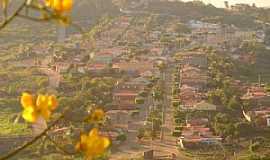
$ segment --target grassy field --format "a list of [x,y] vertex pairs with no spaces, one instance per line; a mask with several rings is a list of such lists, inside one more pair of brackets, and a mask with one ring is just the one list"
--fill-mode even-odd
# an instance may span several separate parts
[[26,135],[30,133],[30,130],[27,123],[24,123],[20,117],[20,113],[18,112],[14,112],[14,110],[7,108],[5,109],[1,109],[0,114],[0,128],[1,128],[0,132],[0,136],[11,136]]

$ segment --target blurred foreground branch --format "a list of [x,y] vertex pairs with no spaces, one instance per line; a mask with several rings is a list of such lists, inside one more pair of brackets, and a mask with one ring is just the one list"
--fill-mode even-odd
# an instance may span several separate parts
[[16,18],[19,14],[25,7],[27,4],[27,0],[24,0],[23,4],[21,4],[17,10],[9,17],[8,18],[7,11],[7,5],[4,9],[3,7],[4,16],[4,20],[0,25],[0,30],[4,28],[13,20],[15,19],[13,18]]
[[[22,18],[28,20],[39,22],[46,22],[55,21],[63,25],[69,25],[77,30],[81,33],[83,33],[83,29],[78,25],[73,23],[70,18],[69,10],[70,10],[72,6],[72,2],[69,7],[68,5],[69,8],[63,8],[62,4],[60,4],[60,2],[55,3],[59,5],[59,6],[50,6],[45,5],[46,1],[44,0],[44,2],[35,0],[24,0],[22,4],[20,4],[18,8],[9,15],[8,14],[8,10],[10,5],[11,7],[11,2],[8,0],[0,0],[2,4],[2,10],[3,19],[1,23],[0,21],[0,30],[4,28],[9,24],[16,18]],[[31,10],[39,13],[40,16],[36,16],[30,15],[29,14],[30,9]],[[63,1],[61,1],[61,3],[66,3]]]
[[13,157],[23,150],[30,146],[37,141],[42,138],[42,137],[47,135],[48,131],[49,131],[56,125],[64,118],[66,113],[67,113],[68,109],[66,109],[63,114],[47,127],[47,129],[46,129],[41,133],[28,142],[27,142],[23,145],[19,147],[14,150],[11,151],[2,157],[0,157],[0,160],[6,160],[12,157]]

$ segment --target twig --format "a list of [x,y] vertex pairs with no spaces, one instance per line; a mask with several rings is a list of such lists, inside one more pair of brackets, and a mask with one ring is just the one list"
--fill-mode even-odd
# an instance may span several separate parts
[[58,149],[64,153],[64,154],[71,155],[75,155],[76,153],[77,152],[72,152],[68,151],[61,146],[56,142],[47,134],[46,136],[50,142],[52,142],[56,147]]
[[[32,21],[43,22],[47,22],[51,20],[58,19],[62,19],[62,17],[59,18],[59,15],[58,15],[54,13],[46,7],[42,6],[28,5],[27,4],[27,0],[24,0],[24,2],[10,17],[6,18],[5,17],[4,23],[3,21],[1,25],[0,23],[0,30],[7,26],[13,19],[17,17],[27,19]],[[49,17],[39,18],[28,16],[27,12],[26,15],[20,13],[27,5],[27,10],[29,8],[40,11],[44,11],[44,12],[48,13]],[[70,26],[76,29],[82,34],[84,33],[84,31],[81,26],[78,25],[72,22],[71,21]]]
[[0,160],[6,160],[14,156],[23,150],[30,146],[38,140],[47,134],[48,131],[50,130],[64,118],[65,114],[68,110],[66,110],[60,117],[51,124],[49,125],[47,129],[45,129],[42,133],[35,137],[31,140],[28,142],[27,142],[23,145],[12,151],[0,158]]
[[69,24],[76,29],[82,34],[85,33],[82,27],[79,25],[72,22]]
[[46,7],[44,6],[30,5],[27,7],[38,11],[42,10],[47,12],[48,13],[54,14],[50,11],[52,10],[50,10]]
[[10,23],[13,19],[17,17],[17,16],[23,9],[26,5],[27,1],[28,0],[24,0],[23,4],[14,12],[11,16],[4,20],[4,23],[3,21],[1,25],[0,23],[0,31],[2,29]]
[[[49,14],[51,19],[59,19],[59,17],[60,16],[52,12],[48,8],[44,6],[39,6],[31,5],[28,7],[39,11],[42,10],[48,13]],[[84,33],[84,31],[82,27],[77,24],[71,22],[70,25],[76,29],[82,34]],[[58,18],[54,18],[54,17],[58,17]],[[61,20],[61,17],[60,18]]]
[[28,19],[28,20],[40,22],[48,22],[50,19],[50,17],[39,18],[27,16],[27,15],[18,14],[17,16],[20,18]]

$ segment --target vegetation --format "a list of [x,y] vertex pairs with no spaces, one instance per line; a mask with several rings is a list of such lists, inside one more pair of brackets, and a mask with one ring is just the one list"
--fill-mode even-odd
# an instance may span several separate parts
[[[172,114],[174,127],[170,136],[176,138],[181,136],[183,127],[190,118],[195,117],[199,118],[206,117],[210,121],[207,125],[215,135],[219,135],[225,140],[219,146],[225,154],[241,153],[245,159],[269,159],[269,129],[262,129],[256,124],[266,124],[259,116],[255,117],[253,122],[246,121],[242,115],[242,109],[258,107],[246,103],[240,97],[244,94],[235,83],[238,79],[247,82],[264,81],[266,90],[270,91],[270,86],[268,82],[269,64],[267,60],[269,56],[268,49],[269,39],[268,26],[270,10],[249,6],[241,12],[227,9],[221,9],[196,1],[186,3],[182,2],[152,1],[140,8],[143,12],[139,15],[131,14],[114,17],[119,11],[115,3],[121,7],[121,12],[137,13],[132,9],[137,2],[121,0],[82,0],[75,3],[71,0],[47,0],[43,2],[35,0],[18,2],[2,0],[2,15],[0,27],[3,31],[0,36],[11,36],[6,39],[13,38],[18,32],[28,34],[28,27],[23,25],[25,21],[13,21],[18,17],[24,20],[30,20],[40,22],[53,22],[63,28],[69,26],[67,32],[83,32],[89,25],[93,26],[90,30],[81,36],[76,34],[62,44],[53,44],[52,41],[40,43],[24,42],[19,46],[7,43],[2,49],[0,61],[1,66],[0,73],[0,105],[2,109],[0,113],[0,137],[10,136],[21,137],[26,136],[26,143],[16,149],[7,147],[7,152],[1,160],[10,158],[31,159],[78,159],[103,160],[109,159],[111,144],[115,141],[125,147],[125,142],[132,132],[119,131],[111,138],[114,126],[104,112],[114,107],[113,92],[117,89],[116,84],[130,80],[139,75],[132,73],[118,72],[112,68],[114,62],[138,62],[146,60],[156,60],[154,66],[157,70],[150,73],[159,72],[159,78],[149,78],[150,83],[132,101],[136,105],[135,109],[127,114],[132,121],[128,121],[127,130],[135,118],[141,118],[141,109],[149,108],[144,126],[138,130],[137,139],[143,145],[143,138],[152,138],[152,142],[159,135],[163,137],[166,107],[172,107]],[[251,29],[257,30],[266,29],[265,43],[257,43],[256,39],[244,41],[236,48],[217,47],[218,51],[210,48],[194,47],[191,51],[199,50],[207,53],[209,79],[207,86],[208,91],[207,96],[209,102],[217,106],[217,112],[183,110],[182,102],[179,98],[181,91],[180,65],[177,64],[181,54],[175,56],[176,67],[172,67],[171,54],[176,50],[184,51],[195,45],[190,34],[192,30],[186,22],[193,19],[212,23],[221,24],[222,29],[226,24],[237,26],[240,30]],[[106,49],[110,50],[117,49],[126,51],[121,56],[112,55],[116,60],[107,64],[103,72],[93,73],[90,69],[96,63],[92,60],[95,53]],[[167,72],[174,70],[171,94],[167,96]],[[40,27],[50,40],[56,32],[51,28],[52,23]],[[218,159],[221,153],[211,153],[206,156],[202,155],[203,158]],[[156,55],[152,49],[162,50],[161,55]],[[44,35],[40,35],[39,39],[45,40]],[[172,96],[170,105],[166,102]],[[44,45],[47,50],[42,54]],[[33,139],[27,140],[32,133]],[[17,97],[21,97],[21,106]],[[33,21],[33,28],[38,28]],[[89,20],[88,17],[93,15],[93,19]],[[141,127],[141,119],[137,125]],[[23,27],[13,27],[18,24]],[[30,34],[30,40],[35,41]],[[63,64],[67,62],[73,64]]]
[[238,60],[234,61],[235,70],[234,75],[236,78],[249,82],[258,82],[259,76],[261,76],[261,82],[268,82],[269,80],[269,67],[267,62],[266,64],[266,60],[269,56],[269,52],[268,50],[263,44],[259,43],[246,42],[241,45],[238,52],[242,54],[245,54],[250,57],[249,59],[251,60],[247,61],[240,61]]
[[15,114],[12,112],[1,112],[0,115],[0,124],[1,128],[2,128],[0,132],[0,136],[14,136],[23,135],[27,135],[31,132],[30,131],[27,124],[23,123],[20,122],[22,121],[19,121],[20,116],[17,116],[20,114]]
[[176,2],[169,2],[165,1],[167,2],[151,2],[151,3],[147,9],[153,12],[160,13],[175,15],[176,15],[182,18],[181,19],[185,20],[196,19],[200,19],[205,21],[210,22],[225,24],[232,24],[238,27],[245,28],[256,28],[257,24],[253,21],[256,19],[252,15],[244,13],[234,14],[220,8],[217,8],[210,4],[207,5],[202,2],[186,2],[188,3],[175,1]]

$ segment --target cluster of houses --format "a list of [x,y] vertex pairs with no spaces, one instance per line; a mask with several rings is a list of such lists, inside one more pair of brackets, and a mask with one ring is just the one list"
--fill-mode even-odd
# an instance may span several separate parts
[[[156,30],[152,29],[146,35],[145,28],[144,17],[138,18],[139,22],[134,21],[134,16],[125,15],[115,18],[107,28],[99,32],[94,39],[88,38],[75,34],[61,42],[55,44],[50,41],[44,41],[31,45],[23,45],[16,47],[11,46],[10,50],[14,49],[14,52],[24,56],[18,62],[18,66],[28,67],[31,66],[54,72],[53,76],[57,75],[57,81],[55,88],[65,88],[65,96],[73,96],[74,92],[72,86],[68,85],[69,81],[65,79],[66,75],[73,76],[84,74],[94,76],[111,76],[119,81],[114,87],[112,93],[112,103],[106,109],[106,114],[112,123],[113,128],[112,135],[117,135],[113,132],[115,128],[128,129],[129,123],[132,119],[133,113],[141,109],[143,104],[139,104],[135,101],[151,82],[151,78],[160,76],[159,70],[155,66],[156,60],[162,58],[164,50],[159,41],[162,34],[158,27]],[[136,51],[144,51],[133,57],[126,57],[131,54]],[[29,55],[35,53],[35,58]],[[113,73],[110,75],[105,73]]]
[[[127,71],[131,73],[138,70],[131,67],[138,68],[137,61],[129,64],[130,56],[135,54],[135,52],[140,52],[141,54],[140,58],[144,61],[142,65],[149,70],[149,64],[146,60],[150,58],[154,59],[160,56],[165,52],[160,43],[159,42],[160,37],[162,33],[157,31],[152,31],[148,33],[153,37],[146,42],[146,39],[148,39],[148,35],[145,34],[145,30],[144,23],[136,22],[136,25],[132,25],[134,22],[134,17],[126,15],[128,16],[119,16],[104,32],[100,32],[98,37],[95,40],[95,42],[84,40],[80,40],[80,38],[77,38],[78,40],[71,39],[61,48],[54,52],[55,56],[51,58],[50,63],[59,73],[63,73],[68,71],[71,65],[76,68],[77,71],[83,73],[103,73],[109,70],[110,71],[112,70],[122,72],[122,71],[126,72]],[[65,57],[61,56],[65,54]]]
[[[137,113],[137,117],[140,110],[145,109],[144,100],[143,103],[137,103],[136,101],[140,96],[140,95],[148,86],[151,83],[147,77],[138,77],[136,78],[131,80],[125,81],[120,82],[114,87],[112,95],[113,96],[113,100],[112,104],[110,108],[106,113],[110,120],[110,121],[115,128],[119,127],[119,128],[128,130],[127,129],[131,126],[129,126],[129,122],[133,119],[133,121],[136,116],[134,118],[134,113]],[[146,97],[142,97],[146,100],[148,98]]]
[[[169,48],[164,47],[160,40],[163,33],[161,32],[164,28],[159,25],[154,26],[146,34],[145,30],[147,27],[144,22],[140,22],[140,18],[136,23],[137,24],[132,26],[132,30],[128,29],[122,37],[118,39],[114,47],[117,46],[122,49],[122,53],[117,55],[110,58],[105,58],[106,55],[101,56],[100,52],[95,55],[93,62],[108,60],[110,60],[111,65],[111,69],[116,73],[121,73],[125,78],[120,80],[114,88],[112,93],[113,99],[112,104],[110,108],[106,113],[108,116],[113,127],[113,128],[117,128],[127,130],[134,124],[130,123],[134,121],[134,113],[138,113],[139,118],[139,121],[146,120],[147,116],[148,107],[152,105],[152,100],[147,96],[140,94],[149,89],[149,86],[151,86],[151,79],[156,77],[157,78],[161,76],[160,70],[156,66],[156,62],[160,60],[166,62],[172,60],[165,56]],[[118,23],[119,27],[123,26],[128,27],[130,23],[134,23],[133,20],[128,17],[122,17]],[[132,59],[127,57],[132,54],[134,48],[141,53],[135,55]],[[137,101],[138,97],[144,97],[144,103],[142,104]],[[168,33],[169,38],[174,36],[173,33]],[[112,50],[108,49],[107,48],[107,52]],[[135,115],[135,119],[138,118]],[[144,42],[142,44],[139,42]]]
[[[216,111],[216,106],[207,102],[206,99],[207,88],[206,87],[208,78],[207,71],[207,58],[204,52],[193,51],[193,52],[189,51],[189,52],[178,53],[180,58],[179,60],[180,64],[180,92],[179,98],[181,102],[180,109],[188,111],[188,110],[197,111],[205,111],[209,112]],[[200,146],[206,144],[215,144],[221,141],[222,139],[220,136],[215,136],[209,127],[209,120],[206,118],[196,117],[190,117],[186,118],[186,122],[182,129],[181,135],[178,142],[181,148]]]
[[190,110],[192,109],[196,109],[196,105],[201,102],[207,99],[206,98],[205,92],[207,88],[206,87],[208,79],[207,70],[207,59],[205,53],[201,52],[194,51],[194,52],[190,51],[190,52],[177,53],[181,55],[180,60],[180,86],[181,84],[180,91],[181,91],[179,97],[181,101],[182,107],[184,109]]
[[178,144],[179,144],[181,148],[193,148],[197,147],[201,148],[204,145],[211,145],[216,144],[222,141],[222,138],[218,136],[215,136],[208,126],[207,125],[209,124],[209,120],[206,118],[198,118],[196,119],[191,119],[186,121],[186,126],[184,126],[182,130],[182,134],[180,138],[179,139]]
[[266,90],[265,88],[260,85],[256,84],[253,85],[246,88],[246,93],[240,98],[244,101],[248,102],[250,106],[249,108],[251,108],[249,110],[245,110],[245,108],[243,108],[243,115],[247,121],[252,122],[257,126],[263,128],[270,127],[270,106],[269,108],[270,100],[270,95]]
[[[112,127],[111,133],[118,129],[127,131],[131,126],[130,122],[134,120],[134,114],[138,113],[141,114],[140,110],[146,109],[147,97],[143,97],[140,93],[145,92],[151,83],[151,78],[160,76],[160,72],[156,66],[155,68],[155,62],[163,56],[164,51],[159,42],[159,39],[162,33],[157,31],[148,31],[152,38],[145,41],[148,37],[145,33],[145,28],[143,23],[138,19],[135,25],[130,26],[134,21],[133,17],[129,16],[119,16],[113,23],[111,28],[101,33],[101,35],[96,42],[96,49],[89,54],[89,60],[87,64],[88,70],[84,72],[89,72],[93,75],[95,73],[103,73],[108,69],[115,74],[120,75],[120,76],[112,91],[112,103],[109,108],[107,107],[106,114]],[[130,58],[129,55],[133,55],[134,50],[142,52],[142,53]],[[137,99],[141,97],[144,98],[144,103],[138,103]],[[142,41],[146,42],[139,45],[137,44]]]
[[[207,61],[203,52],[183,52],[178,55],[180,64],[180,93],[179,97],[181,104],[181,110],[204,111],[211,112],[216,111],[217,107],[214,105],[207,102],[205,93],[207,92],[206,84],[208,79],[207,74]],[[239,81],[235,81],[232,85],[236,85],[240,89],[243,94],[241,98],[242,101],[248,102],[249,106],[243,108],[243,117],[248,121],[254,124],[258,127],[265,128],[270,127],[270,95],[265,86],[258,84],[243,84]],[[196,147],[200,148],[204,145],[215,145],[219,144],[223,140],[221,136],[216,136],[209,126],[209,119],[202,117],[186,117],[186,121],[181,131],[181,135],[178,140],[179,146],[183,148]]]
[[[144,17],[134,22],[134,17],[126,15],[127,16],[120,16],[113,21],[105,30],[99,33],[95,40],[81,39],[84,38],[78,35],[74,35],[68,39],[66,39],[64,43],[51,46],[49,52],[54,54],[45,58],[48,60],[47,65],[59,75],[64,75],[68,73],[88,74],[92,76],[112,76],[118,81],[112,91],[112,104],[109,104],[106,108],[106,114],[111,127],[110,134],[112,139],[115,140],[120,130],[127,131],[131,126],[130,122],[134,120],[134,114],[145,108],[146,103],[138,104],[136,100],[140,97],[142,92],[146,89],[151,82],[151,77],[160,77],[160,72],[155,66],[156,60],[162,58],[163,54],[165,51],[159,42],[162,32],[158,31],[161,28],[154,29],[145,34],[145,24],[143,23]],[[67,88],[71,93],[73,89],[69,89],[67,83],[62,76],[60,80],[59,87]],[[141,53],[133,57],[129,57],[129,55],[133,55],[135,51],[140,51]],[[147,97],[143,97],[146,101],[147,101]],[[132,24],[136,22],[136,26]],[[143,22],[138,22],[140,20]],[[44,58],[42,62],[46,59]]]
[[256,9],[256,4],[254,3],[251,5],[243,3],[237,3],[239,4],[231,5],[231,7],[228,3],[227,8],[228,9],[229,9],[234,12],[243,12],[252,10],[256,10],[257,8]]
[[207,46],[211,46],[222,49],[231,48],[236,49],[234,48],[238,47],[241,42],[246,41],[251,41],[264,42],[265,35],[264,31],[260,30],[256,31],[257,30],[246,30],[240,29],[232,25],[216,24],[199,21],[195,20],[192,20],[188,22],[188,26],[192,29],[192,33],[189,35],[191,40],[198,43],[203,44]]

